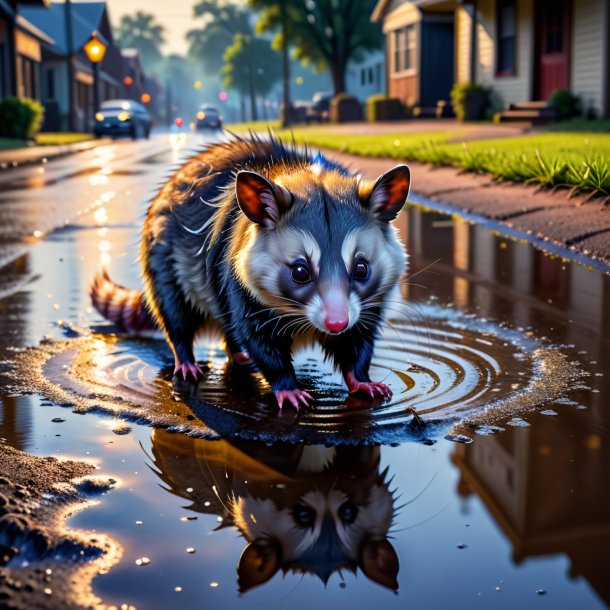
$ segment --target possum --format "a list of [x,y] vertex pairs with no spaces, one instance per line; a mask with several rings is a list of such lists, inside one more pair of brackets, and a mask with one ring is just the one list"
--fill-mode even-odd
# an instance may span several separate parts
[[390,223],[402,209],[409,193],[410,175],[407,165],[397,165],[372,183],[339,163],[301,147],[285,143],[271,133],[267,139],[253,134],[210,145],[183,165],[162,188],[149,207],[141,234],[140,261],[145,290],[128,290],[113,283],[105,272],[98,274],[91,288],[92,301],[97,310],[123,330],[134,331],[156,327],[163,331],[175,357],[174,374],[197,381],[205,373],[196,362],[192,346],[196,335],[204,327],[220,329],[233,362],[262,374],[270,385],[280,409],[286,401],[298,410],[313,403],[312,395],[299,388],[290,351],[301,341],[317,341],[342,375],[350,393],[362,393],[371,400],[388,400],[392,393],[388,385],[370,380],[369,369],[374,348],[391,296],[407,266],[407,254]]

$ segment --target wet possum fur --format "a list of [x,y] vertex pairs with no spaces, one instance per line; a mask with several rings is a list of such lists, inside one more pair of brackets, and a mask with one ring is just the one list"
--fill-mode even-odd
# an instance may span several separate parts
[[175,373],[196,379],[204,374],[195,361],[192,344],[196,335],[206,325],[220,328],[234,363],[262,372],[275,394],[280,408],[286,400],[296,408],[312,403],[311,395],[299,389],[290,352],[300,341],[317,341],[343,375],[350,393],[363,392],[373,400],[390,398],[391,392],[387,385],[370,381],[369,370],[374,344],[388,303],[406,267],[407,256],[390,223],[397,216],[408,196],[410,176],[407,166],[401,164],[382,175],[376,182],[369,182],[339,164],[292,145],[285,145],[274,136],[265,139],[252,136],[212,145],[184,165],[162,188],[149,208],[142,231],[140,258],[145,291],[127,290],[113,283],[105,273],[99,274],[92,287],[92,301],[99,311],[124,330],[137,330],[154,324],[163,330],[175,356]]

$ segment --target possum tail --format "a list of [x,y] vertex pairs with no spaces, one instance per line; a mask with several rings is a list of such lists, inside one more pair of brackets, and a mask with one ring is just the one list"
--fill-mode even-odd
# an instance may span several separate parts
[[128,289],[113,282],[105,269],[98,273],[93,282],[90,291],[92,303],[99,313],[117,326],[121,330],[129,332],[136,332],[148,330],[154,330],[158,328],[154,320],[145,305],[142,291],[132,289]]

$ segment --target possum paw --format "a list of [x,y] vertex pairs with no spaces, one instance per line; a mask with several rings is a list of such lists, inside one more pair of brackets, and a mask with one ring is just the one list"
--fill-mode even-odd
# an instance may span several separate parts
[[354,379],[348,381],[348,389],[350,394],[361,392],[368,394],[373,401],[378,398],[382,398],[387,401],[393,394],[390,388],[385,384],[377,382],[359,382]]
[[204,376],[205,374],[201,367],[195,363],[188,362],[186,363],[180,363],[180,362],[176,364],[174,371],[174,375],[182,375],[183,380],[186,381],[189,375],[192,375],[194,381],[198,381],[199,378]]
[[308,393],[299,389],[294,390],[276,391],[274,392],[278,403],[279,408],[281,411],[285,400],[288,400],[297,412],[300,410],[301,404],[306,407],[310,406],[310,401],[313,401],[313,397]]

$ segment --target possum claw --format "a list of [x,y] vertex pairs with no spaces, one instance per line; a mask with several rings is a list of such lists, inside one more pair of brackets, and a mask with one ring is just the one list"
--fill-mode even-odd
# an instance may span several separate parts
[[201,367],[195,363],[188,362],[186,363],[177,363],[174,370],[174,375],[178,375],[181,374],[184,381],[186,381],[189,374],[193,377],[194,381],[198,381],[199,377],[203,377],[205,374]]
[[309,401],[313,401],[313,397],[308,393],[299,389],[293,390],[274,391],[277,400],[279,409],[282,410],[284,401],[287,399],[297,412],[300,410],[300,403],[306,407],[310,406]]
[[383,397],[384,401],[389,399],[393,394],[390,388],[385,384],[378,382],[361,382],[356,380],[352,373],[346,376],[346,381],[349,393],[353,394],[357,392],[363,392],[369,395],[372,400]]

